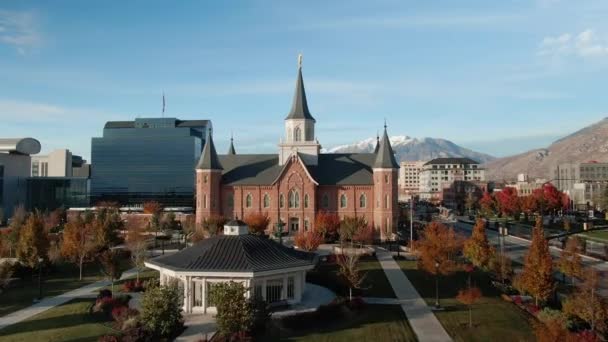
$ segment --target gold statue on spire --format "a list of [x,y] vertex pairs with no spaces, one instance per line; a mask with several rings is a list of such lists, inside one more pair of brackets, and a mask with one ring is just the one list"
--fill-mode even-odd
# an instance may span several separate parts
[[298,68],[301,68],[302,66],[302,62],[303,56],[301,52],[298,56]]

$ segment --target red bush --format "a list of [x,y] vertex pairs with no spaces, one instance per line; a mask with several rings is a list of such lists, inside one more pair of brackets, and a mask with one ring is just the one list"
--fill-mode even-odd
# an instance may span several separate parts
[[585,330],[576,334],[577,338],[578,341],[583,342],[599,342],[600,340],[597,334],[590,330]]
[[521,296],[517,295],[515,296],[513,296],[513,302],[518,305],[521,305],[522,304],[522,300]]
[[128,307],[124,306],[117,306],[112,309],[111,314],[113,320],[119,323],[121,323],[125,321],[128,317]]
[[145,290],[143,281],[139,280],[140,281],[134,280],[130,280],[132,281],[126,281],[123,285],[125,292],[142,292]]

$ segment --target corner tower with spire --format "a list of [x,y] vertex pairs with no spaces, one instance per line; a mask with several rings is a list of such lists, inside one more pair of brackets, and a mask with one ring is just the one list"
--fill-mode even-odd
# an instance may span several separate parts
[[214,144],[211,131],[208,130],[204,147],[199,160],[196,166],[196,224],[199,225],[203,223],[204,218],[221,214],[221,205],[220,201],[221,195],[221,186],[222,172],[223,168],[219,160]]
[[320,146],[315,137],[315,123],[316,121],[309,111],[302,74],[302,55],[298,55],[298,71],[295,92],[291,109],[285,120],[285,135],[279,144],[279,164],[282,165],[288,161],[290,156],[296,153],[300,155],[306,165],[318,165],[318,155],[320,151]]
[[392,147],[387,132],[387,127],[385,122],[383,136],[379,141],[375,153],[375,159],[372,167],[373,171],[375,207],[374,210],[374,224],[379,232],[381,240],[392,239],[392,234],[396,232],[398,216],[398,203],[397,205],[398,191],[397,182],[399,165],[396,161]]

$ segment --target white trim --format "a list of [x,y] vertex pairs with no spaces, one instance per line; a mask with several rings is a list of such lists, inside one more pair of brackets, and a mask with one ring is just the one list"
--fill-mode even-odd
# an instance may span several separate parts
[[176,271],[153,264],[145,262],[145,266],[163,272],[163,273],[172,277],[189,276],[219,278],[223,277],[230,278],[248,278],[268,276],[290,272],[305,271],[313,269],[314,265],[296,267],[292,268],[285,268],[277,270],[273,270],[258,272],[208,272],[186,271]]

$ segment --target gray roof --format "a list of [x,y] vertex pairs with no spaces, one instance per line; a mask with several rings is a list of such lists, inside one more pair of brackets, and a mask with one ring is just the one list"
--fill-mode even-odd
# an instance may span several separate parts
[[430,165],[449,164],[478,164],[480,163],[470,158],[452,157],[448,157],[444,158],[436,158],[424,164],[426,165]]
[[380,144],[380,139],[378,134],[377,136],[377,140],[373,153],[376,154],[378,152]]
[[376,154],[376,159],[373,166],[375,168],[399,168],[399,164],[396,162],[394,154],[388,136],[387,131],[385,126],[384,132],[381,142],[380,140],[380,145]]
[[308,108],[305,90],[302,75],[301,66],[298,70],[298,73],[296,83],[296,87],[294,95],[291,109],[286,119],[307,119],[315,121],[315,120],[310,113]]
[[[317,166],[306,165],[310,174],[319,185],[373,185],[373,175],[372,166],[376,156],[371,153],[353,153],[351,154],[319,154]],[[226,185],[271,185],[276,181],[285,166],[278,165],[279,158],[277,154],[241,154],[237,155],[219,155],[220,162],[223,167],[222,183]]]
[[[182,127],[204,127],[209,125],[209,120],[183,120],[175,119],[175,127],[181,128]],[[112,129],[131,128],[135,128],[135,121],[109,121],[105,123],[104,129]]]
[[39,153],[41,149],[41,145],[39,141],[33,138],[4,138],[0,140],[0,152],[17,153],[19,154],[30,155]]
[[202,152],[198,163],[195,169],[208,170],[223,170],[222,165],[219,161],[217,153],[213,141],[212,136],[208,130],[207,134],[207,138]]
[[244,235],[230,236],[226,235],[216,236],[206,239],[190,247],[173,254],[159,257],[148,261],[148,263],[178,271],[207,272],[261,272],[314,265],[315,254],[299,251],[279,244],[265,237],[248,234]]

